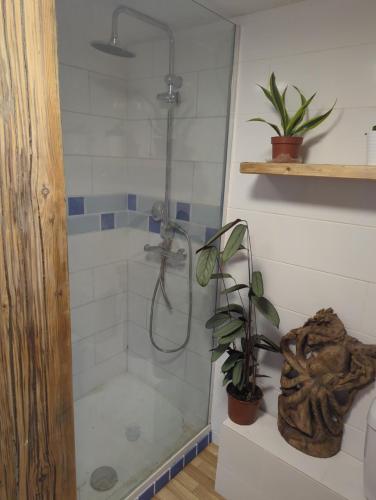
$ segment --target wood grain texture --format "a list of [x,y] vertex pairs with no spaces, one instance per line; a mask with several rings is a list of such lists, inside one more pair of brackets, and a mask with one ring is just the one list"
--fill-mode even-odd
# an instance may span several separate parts
[[312,164],[282,163],[257,163],[243,162],[240,167],[240,172],[246,174],[259,174],[285,176],[321,177],[328,178],[348,179],[369,180],[376,181],[376,166],[356,165]]
[[211,444],[202,452],[188,465],[153,498],[157,500],[224,500],[222,496],[215,492],[215,477],[217,464],[218,450],[217,445]]
[[66,226],[59,98],[58,94],[55,9],[53,0],[0,0],[0,361],[1,365],[0,378],[0,500],[72,500],[76,498],[73,423],[72,381],[67,260]]

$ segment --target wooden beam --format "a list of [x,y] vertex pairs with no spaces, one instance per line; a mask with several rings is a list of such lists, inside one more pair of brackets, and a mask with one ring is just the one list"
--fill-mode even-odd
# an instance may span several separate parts
[[58,92],[55,9],[53,0],[1,0],[0,5],[0,437],[0,499],[19,500],[72,500],[76,497],[73,421],[71,350],[69,311],[65,197],[59,98]]
[[350,179],[361,180],[369,180],[376,181],[376,166],[358,165],[313,164],[281,163],[259,163],[243,162],[240,167],[240,172],[246,174],[259,174],[283,176],[321,177],[326,178]]

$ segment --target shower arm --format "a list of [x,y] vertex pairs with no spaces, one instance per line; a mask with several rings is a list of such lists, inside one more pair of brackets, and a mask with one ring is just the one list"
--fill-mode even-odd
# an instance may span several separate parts
[[169,41],[169,74],[174,76],[175,51],[175,40],[172,29],[166,24],[157,20],[152,17],[145,14],[129,7],[123,6],[118,6],[114,11],[112,17],[112,28],[111,43],[116,45],[119,36],[118,33],[118,23],[120,14],[126,14],[139,20],[145,22],[162,30],[167,34]]

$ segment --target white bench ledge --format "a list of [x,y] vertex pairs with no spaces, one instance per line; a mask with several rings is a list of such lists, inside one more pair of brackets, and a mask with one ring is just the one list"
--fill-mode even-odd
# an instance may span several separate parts
[[308,456],[291,447],[279,434],[276,419],[269,414],[262,414],[254,425],[248,426],[238,426],[228,419],[222,424],[216,484],[216,490],[228,500],[356,500],[365,500],[363,492],[363,463],[342,451],[333,458],[321,459]]

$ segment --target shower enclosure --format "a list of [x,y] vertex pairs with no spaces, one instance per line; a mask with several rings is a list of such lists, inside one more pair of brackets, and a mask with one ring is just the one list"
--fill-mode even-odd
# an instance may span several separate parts
[[213,310],[217,283],[203,290],[194,280],[195,250],[220,226],[227,146],[227,135],[235,30],[234,25],[190,0],[56,0],[57,11],[64,157],[68,204],[69,254],[74,378],[77,487],[80,500],[121,499],[134,493],[147,478],[209,425],[209,414],[212,340],[204,322]]

